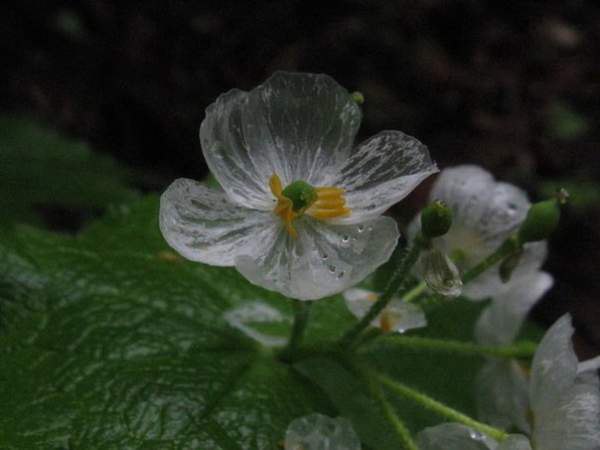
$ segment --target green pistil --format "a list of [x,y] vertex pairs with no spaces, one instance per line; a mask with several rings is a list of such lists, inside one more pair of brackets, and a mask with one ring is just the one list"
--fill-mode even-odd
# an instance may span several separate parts
[[317,192],[314,187],[302,180],[297,180],[288,185],[282,192],[282,195],[291,200],[292,202],[294,212],[299,212],[304,210],[311,206],[317,200]]

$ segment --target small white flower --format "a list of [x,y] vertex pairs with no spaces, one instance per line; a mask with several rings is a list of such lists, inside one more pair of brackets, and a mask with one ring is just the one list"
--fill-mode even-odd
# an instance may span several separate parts
[[260,301],[251,301],[226,311],[223,316],[225,321],[232,327],[237,329],[245,335],[258,342],[266,347],[277,347],[284,346],[288,340],[286,336],[279,336],[267,333],[258,329],[261,325],[270,324],[283,323],[289,325],[289,318],[284,317],[282,313],[276,309]]
[[[427,322],[425,315],[421,308],[414,304],[405,302],[399,298],[393,298],[382,312],[372,321],[371,325],[380,328],[385,332],[396,332],[403,333],[410,329],[420,328],[426,326]],[[368,290],[357,288],[352,288],[343,292],[343,294],[346,304],[351,313],[358,318],[362,318],[379,298],[378,294]]]
[[348,420],[340,417],[333,418],[316,413],[293,420],[290,424],[286,432],[284,447],[285,450],[361,450],[360,440]]
[[417,443],[420,450],[531,450],[531,446],[527,438],[521,435],[513,434],[500,443],[466,426],[456,423],[447,423],[427,428],[419,433],[417,439]]
[[398,232],[394,220],[380,216],[389,207],[403,198],[426,177],[437,171],[425,146],[415,139],[398,131],[384,131],[353,148],[353,142],[361,120],[361,111],[349,93],[328,76],[279,72],[250,92],[233,90],[221,96],[207,110],[200,132],[203,153],[209,168],[224,190],[215,190],[188,179],[177,179],[161,197],[160,228],[167,242],[185,258],[213,265],[234,266],[253,283],[298,299],[316,299],[337,293],[359,282],[388,259],[397,242]]
[[[525,217],[531,204],[522,190],[510,184],[496,181],[490,173],[477,166],[465,165],[444,169],[436,181],[429,196],[431,201],[441,200],[453,211],[452,226],[447,234],[432,240],[433,246],[450,257],[459,269],[463,272],[474,266],[498,248],[518,227]],[[473,299],[481,299],[495,295],[506,289],[499,275],[499,267],[495,266],[464,287],[463,291],[465,295]],[[546,251],[546,242],[526,244],[524,253],[514,273],[525,272],[539,269],[545,257]],[[411,223],[409,234],[414,235],[421,225],[418,218]]]
[[[530,431],[527,413],[529,407],[528,392],[529,388],[526,372],[518,360],[489,358],[479,373],[476,382],[477,391],[476,400],[479,418],[493,425],[507,429],[513,426],[524,432]],[[545,272],[535,271],[517,274],[511,278],[506,291],[496,296],[488,307],[484,309],[475,327],[475,341],[483,345],[510,345],[516,337],[531,308],[553,286],[553,278]]]
[[[526,379],[524,371],[522,375],[525,382],[526,402],[510,415],[506,417],[508,423],[514,424],[530,434],[533,450],[588,450],[600,448],[600,383],[597,372],[598,360],[588,363],[579,363],[573,349],[571,339],[574,332],[569,314],[559,319],[546,333],[539,346],[533,359],[530,376]],[[499,396],[523,399],[523,381],[515,384],[519,392],[512,392],[515,386],[506,385],[504,389],[494,393]],[[514,418],[514,414],[520,414],[520,418]]]

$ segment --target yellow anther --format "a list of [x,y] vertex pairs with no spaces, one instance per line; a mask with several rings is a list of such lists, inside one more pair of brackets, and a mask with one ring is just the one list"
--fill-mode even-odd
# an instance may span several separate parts
[[[280,178],[274,173],[269,180],[269,184],[271,191],[276,199],[277,203],[273,211],[279,216],[284,223],[288,232],[293,238],[297,238],[297,232],[293,224],[294,220],[305,213],[316,219],[322,220],[348,216],[352,211],[345,206],[344,189],[333,187],[319,187],[313,188],[306,184],[313,196],[316,191],[316,198],[304,207],[301,206],[294,210],[294,202],[283,194],[284,191]],[[292,189],[290,185],[286,190]]]
[[392,329],[392,320],[386,312],[385,310],[381,313],[379,323],[380,321],[380,326],[383,332],[390,332]]

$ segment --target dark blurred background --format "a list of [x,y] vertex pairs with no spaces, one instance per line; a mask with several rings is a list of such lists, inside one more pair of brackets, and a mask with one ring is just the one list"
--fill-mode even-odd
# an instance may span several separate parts
[[[560,230],[553,238],[546,268],[556,277],[556,285],[534,312],[535,319],[547,325],[567,310],[573,312],[579,332],[579,348],[584,357],[600,348],[600,126],[600,3],[574,0],[501,2],[469,1],[271,1],[129,1],[106,0],[56,1],[12,0],[0,5],[0,93],[2,114],[32,118],[71,137],[89,143],[95,152],[108,154],[136,173],[136,188],[149,192],[162,191],[174,177],[203,178],[207,172],[196,135],[206,107],[221,93],[233,87],[249,90],[278,69],[328,73],[350,90],[360,90],[366,98],[361,139],[386,128],[400,129],[426,142],[440,167],[464,163],[481,164],[498,177],[522,186],[535,199],[547,197],[561,184],[571,190],[573,201],[566,209]],[[47,226],[71,232],[81,225],[80,212],[45,208]],[[423,202],[428,190],[425,185],[393,211],[402,222],[408,220]]]

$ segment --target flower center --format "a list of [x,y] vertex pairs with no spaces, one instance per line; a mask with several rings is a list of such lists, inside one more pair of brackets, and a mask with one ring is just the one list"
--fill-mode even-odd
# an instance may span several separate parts
[[277,200],[277,203],[274,209],[274,213],[278,215],[284,223],[288,232],[294,239],[298,236],[293,224],[293,221],[305,213],[314,218],[321,220],[329,219],[346,216],[350,214],[351,210],[345,206],[346,202],[343,189],[335,187],[314,187],[305,181],[299,180],[293,182],[283,189],[280,178],[274,173],[269,180],[269,184],[271,191]]

